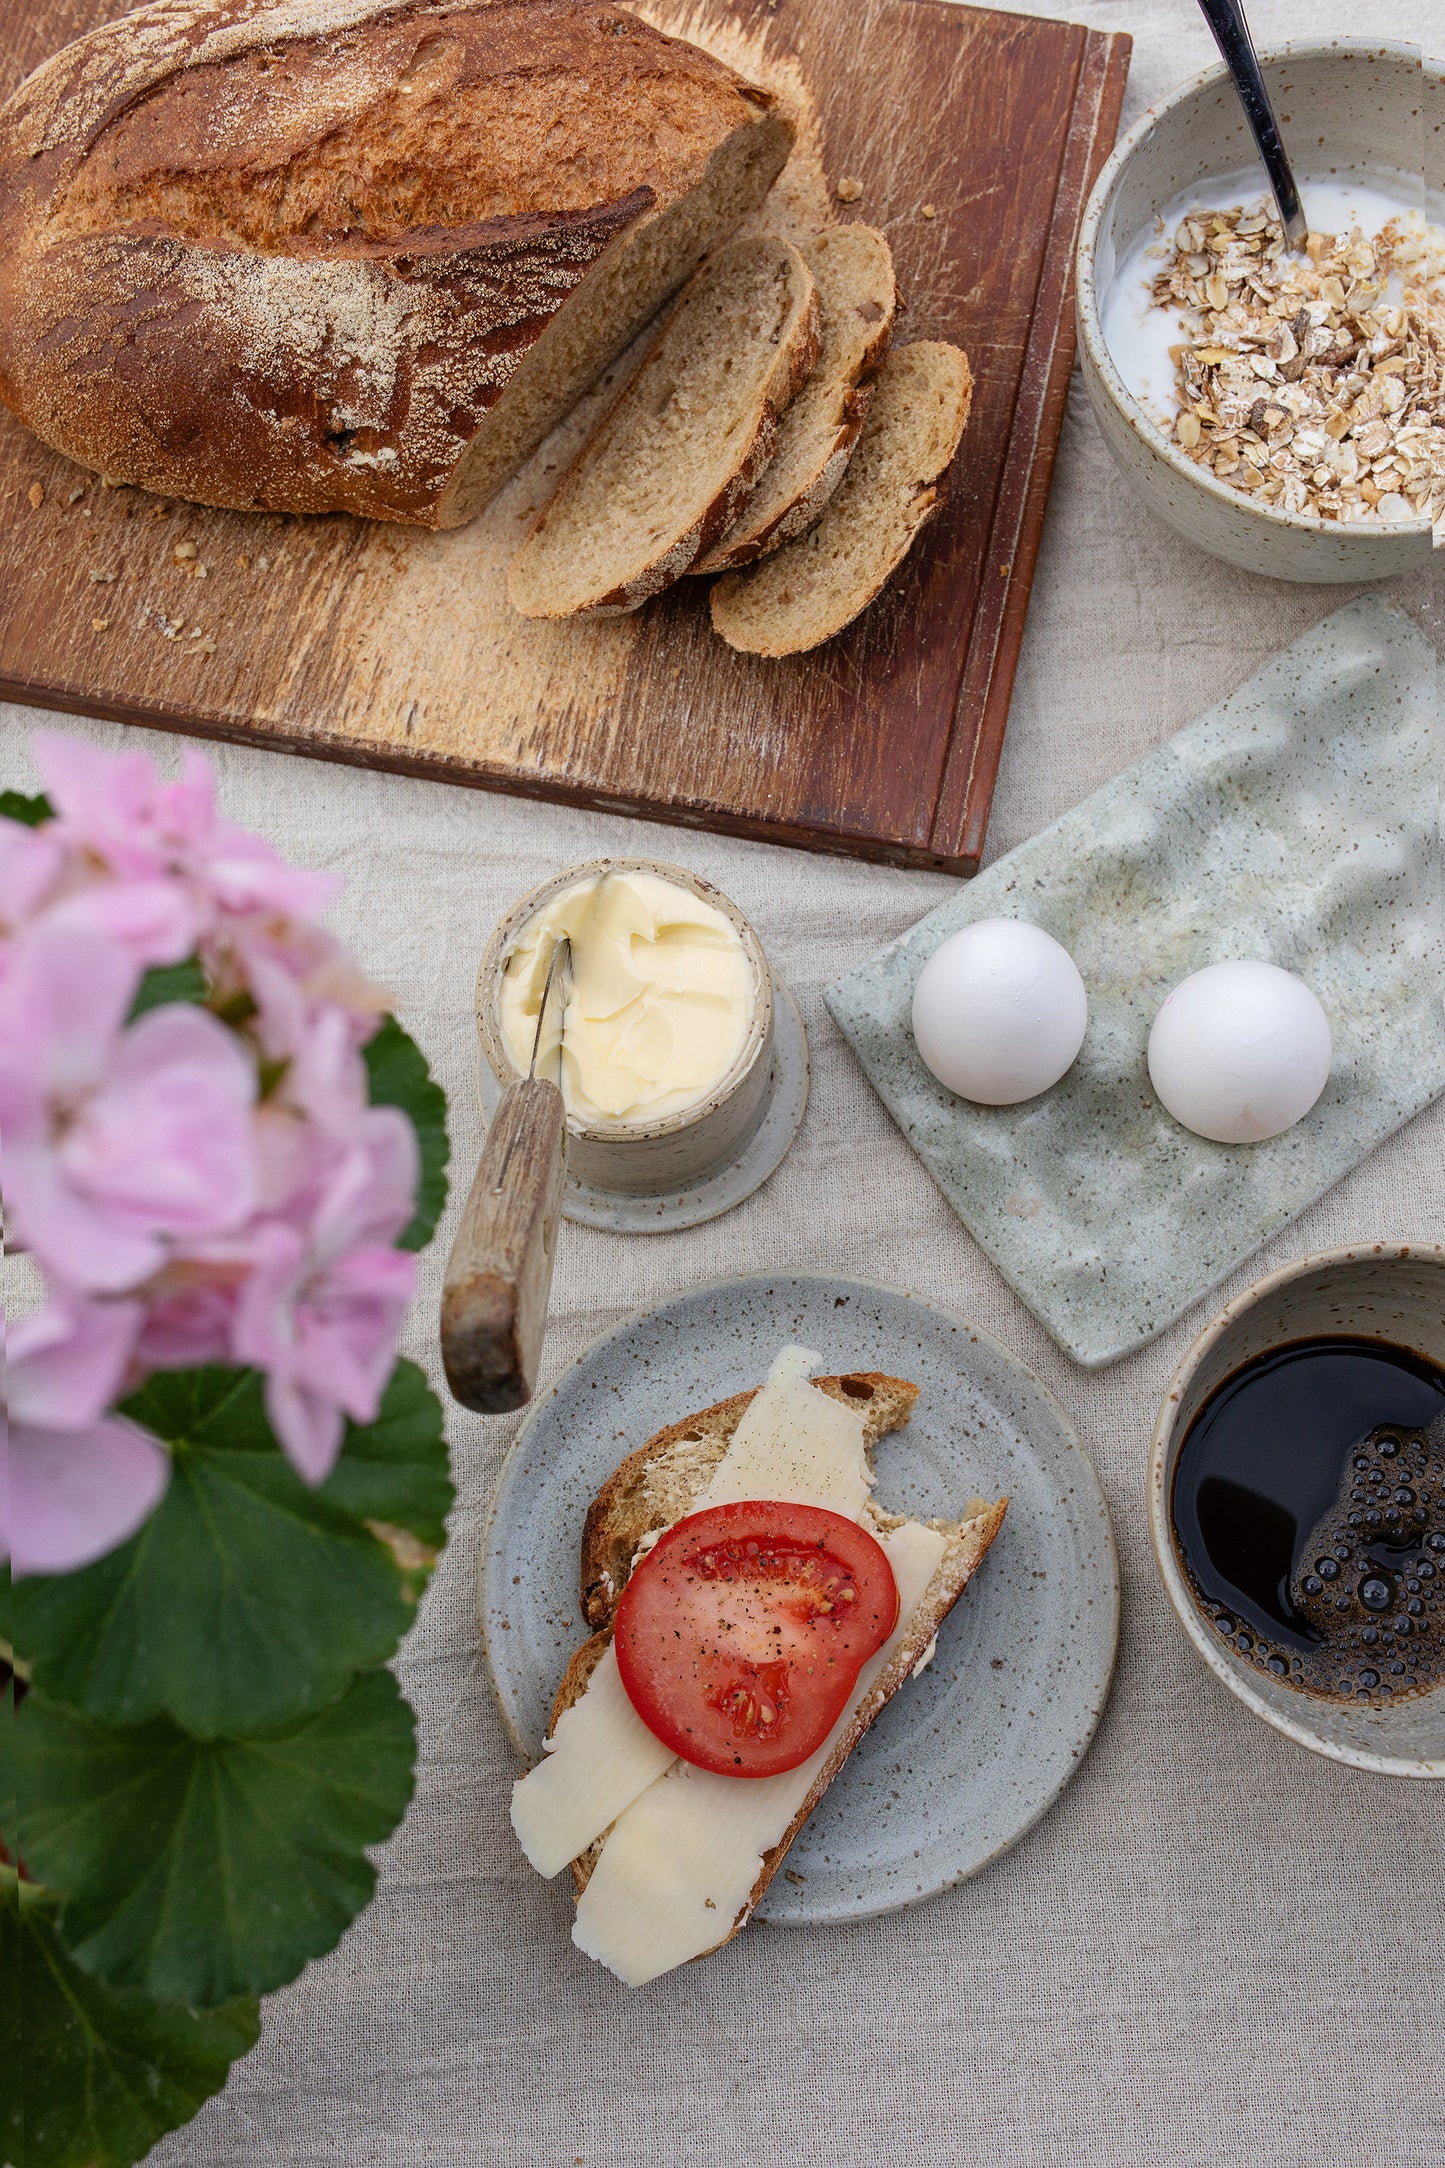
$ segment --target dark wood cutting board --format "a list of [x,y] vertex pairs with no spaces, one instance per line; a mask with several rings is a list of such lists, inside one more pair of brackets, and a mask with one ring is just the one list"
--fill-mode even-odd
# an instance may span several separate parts
[[[978,385],[946,506],[883,597],[843,634],[813,654],[776,663],[737,655],[710,633],[705,582],[685,583],[633,616],[586,625],[530,625],[507,611],[503,572],[568,426],[472,527],[446,536],[353,520],[209,512],[98,483],[0,414],[0,693],[18,700],[871,857],[971,872],[979,863],[1074,350],[1071,258],[1081,207],[1116,134],[1131,41],[1065,23],[925,0],[645,0],[638,13],[707,47],[786,97],[801,118],[799,145],[775,195],[775,221],[802,232],[830,215],[866,219],[887,231],[908,305],[898,338],[949,338],[969,351]],[[0,0],[0,91],[73,36],[121,12],[111,0]]]

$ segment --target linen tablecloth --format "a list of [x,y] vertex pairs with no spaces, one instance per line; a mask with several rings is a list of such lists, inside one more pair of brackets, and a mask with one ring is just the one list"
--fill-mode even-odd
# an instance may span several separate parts
[[[1125,1581],[1116,1688],[1094,1747],[1058,1805],[1005,1860],[958,1890],[876,1922],[825,1930],[751,1929],[717,1956],[631,1993],[572,1949],[569,1895],[526,1867],[507,1827],[511,1758],[479,1649],[474,1587],[481,1520],[517,1420],[449,1413],[459,1495],[450,1544],[396,1668],[421,1730],[417,1798],[382,1856],[378,1896],[332,1954],[266,2003],[262,2039],[220,2095],[152,2157],[178,2168],[633,2168],[633,2164],[914,2168],[974,2161],[1040,2168],[1076,2161],[1156,2168],[1285,2168],[1343,2156],[1356,2168],[1445,2162],[1445,1786],[1378,1779],[1317,1759],[1259,1724],[1208,1679],[1165,1605],[1148,1552],[1144,1484],[1149,1435],[1163,1385],[1215,1299],[1130,1360],[1090,1376],[1059,1352],[966,1235],[867,1087],[820,1000],[823,984],[911,924],[949,891],[947,877],[910,874],[235,748],[213,748],[226,812],[349,882],[334,919],[425,1048],[450,1097],[455,1185],[405,1344],[441,1384],[433,1337],[441,1270],[480,1142],[470,993],[481,943],[506,904],[554,867],[600,854],[661,851],[719,882],[751,917],[804,1011],[813,1053],[813,1100],[794,1151],[764,1191],[712,1226],[661,1237],[619,1237],[567,1226],[560,1246],[546,1359],[549,1374],[629,1309],[712,1275],[776,1264],[866,1273],[949,1303],[1004,1341],[1048,1383],[1079,1426],[1114,1512]],[[1224,694],[1345,595],[1246,577],[1198,553],[1150,517],[1115,471],[1074,382],[990,833],[990,857],[1023,839]],[[1445,1236],[1445,1104],[1417,1119],[1240,1272],[1218,1300],[1292,1255],[1349,1239]],[[1192,0],[1069,0],[1052,11],[1135,35],[1127,120],[1213,52]],[[1343,0],[1253,0],[1259,40],[1360,32],[1363,11]],[[1442,43],[1440,0],[1383,0],[1367,9],[1369,34]],[[34,788],[27,739],[54,718],[0,709],[0,785]],[[1445,572],[1392,589],[1445,650]],[[180,748],[166,736],[80,721],[94,743],[147,745],[170,768]]]

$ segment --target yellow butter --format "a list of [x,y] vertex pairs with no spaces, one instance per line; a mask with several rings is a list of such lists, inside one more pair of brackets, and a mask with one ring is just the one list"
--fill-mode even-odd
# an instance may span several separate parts
[[[571,941],[570,987],[563,1020],[560,1083],[569,1114],[586,1126],[648,1122],[682,1112],[702,1101],[727,1075],[746,1045],[757,997],[752,965],[737,929],[722,911],[683,887],[648,872],[617,870],[577,883],[554,896],[528,921],[508,957],[499,992],[499,1022],[513,1068],[527,1072],[549,965],[556,942],[565,934]],[[557,1075],[557,1033],[549,1028],[538,1054],[539,1074]]]

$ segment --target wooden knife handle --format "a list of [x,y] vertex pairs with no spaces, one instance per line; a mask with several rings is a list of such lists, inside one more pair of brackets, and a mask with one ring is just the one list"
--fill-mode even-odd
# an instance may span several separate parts
[[449,1388],[460,1404],[482,1413],[502,1413],[525,1404],[534,1389],[548,1306],[565,1162],[565,1108],[556,1085],[536,1077],[510,1087],[497,1106],[446,1269],[440,1317],[441,1350]]

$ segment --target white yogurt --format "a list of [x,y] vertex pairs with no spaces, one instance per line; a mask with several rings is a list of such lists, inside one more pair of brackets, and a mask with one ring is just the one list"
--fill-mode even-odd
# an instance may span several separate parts
[[[1263,207],[1275,216],[1273,197],[1261,188],[1260,169],[1252,167],[1200,182],[1171,200],[1160,213],[1162,226],[1147,226],[1121,259],[1102,306],[1102,328],[1107,348],[1127,388],[1164,432],[1171,432],[1177,410],[1174,364],[1169,351],[1184,338],[1181,310],[1152,303],[1153,280],[1172,254],[1175,234],[1182,220],[1196,212]],[[1445,223],[1445,202],[1425,192],[1419,178],[1381,173],[1351,175],[1300,176],[1300,189],[1312,231],[1338,235],[1359,225],[1367,239],[1374,239],[1385,225],[1411,211],[1422,211],[1433,224]]]

